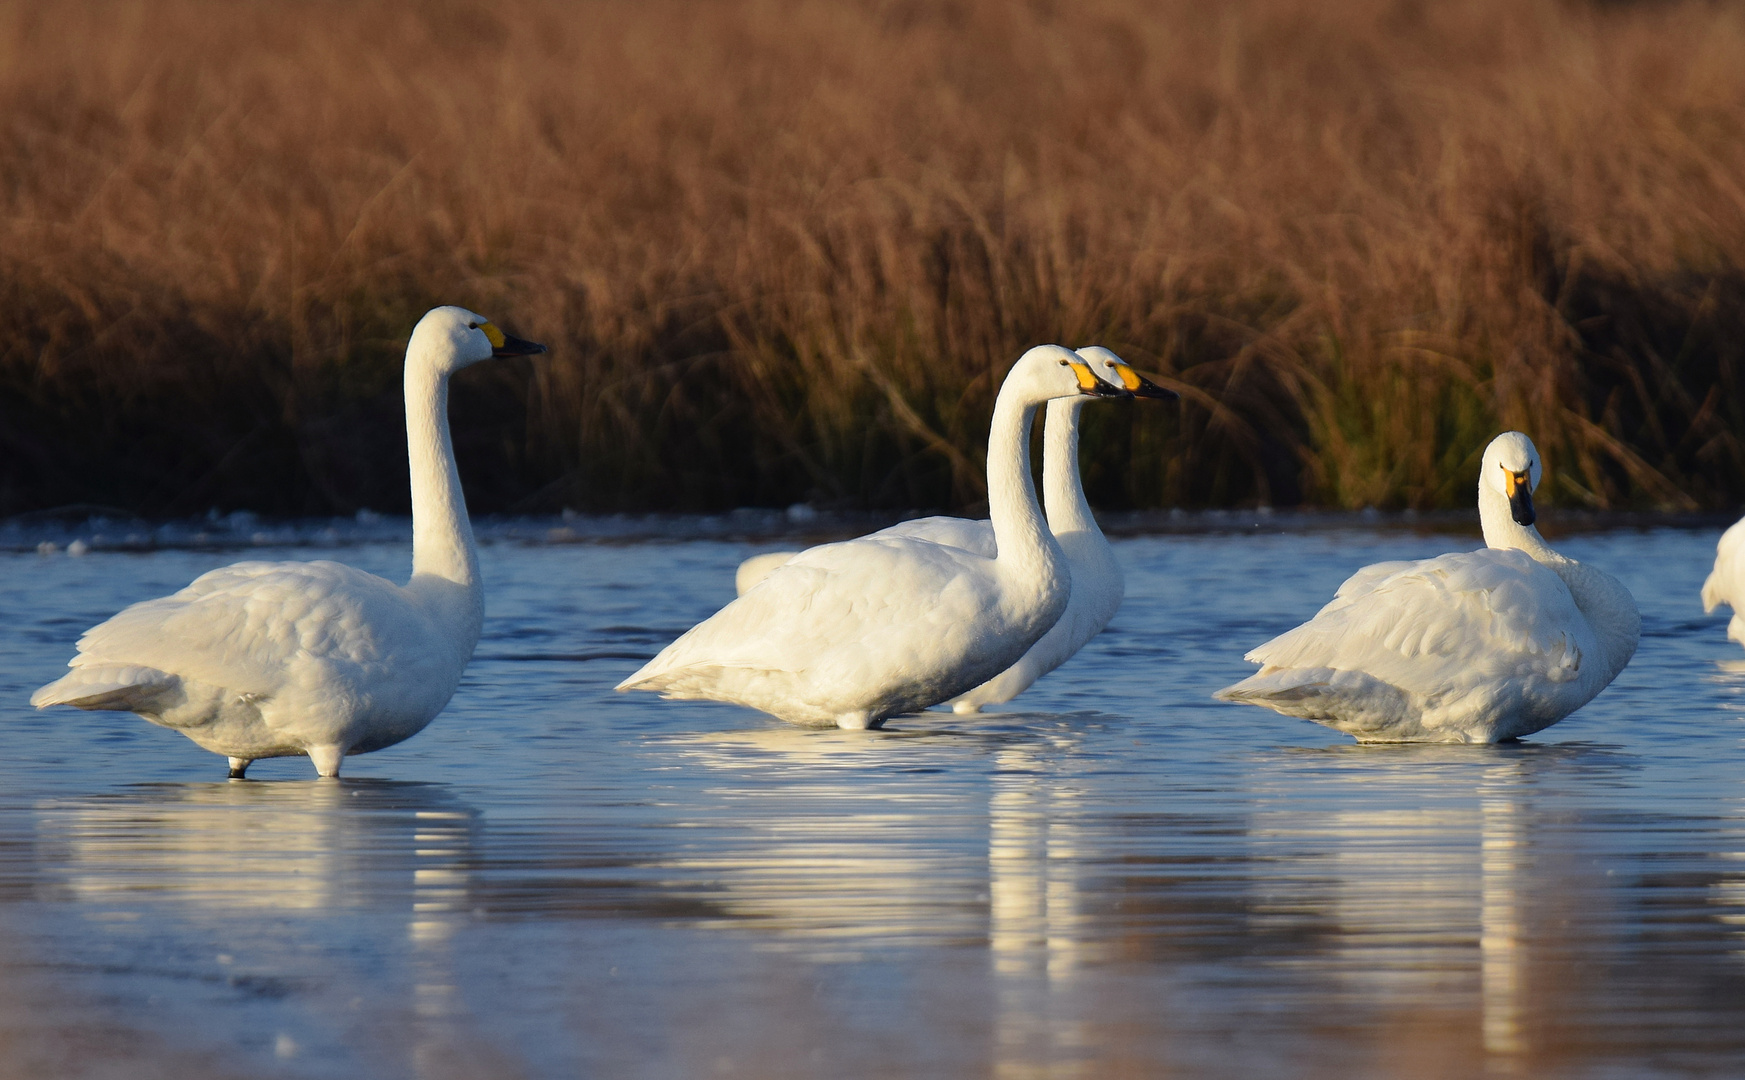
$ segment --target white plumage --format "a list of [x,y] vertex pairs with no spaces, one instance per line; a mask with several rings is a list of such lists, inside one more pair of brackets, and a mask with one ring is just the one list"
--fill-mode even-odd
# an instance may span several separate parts
[[1701,597],[1705,612],[1713,612],[1718,606],[1725,605],[1733,609],[1734,613],[1728,624],[1728,639],[1745,644],[1745,577],[1745,520],[1741,520],[1726,530],[1718,542],[1715,563],[1702,588]]
[[1607,574],[1559,555],[1538,536],[1530,496],[1542,472],[1537,451],[1525,435],[1509,431],[1489,444],[1480,470],[1479,503],[1487,548],[1419,561],[1375,564],[1357,571],[1312,620],[1256,648],[1246,658],[1263,666],[1258,673],[1216,694],[1221,699],[1263,706],[1326,724],[1368,741],[1494,742],[1540,731],[1578,709],[1612,681],[1633,655],[1640,630],[1640,617],[1627,589]]
[[1058,346],[1038,346],[1021,357],[1006,378],[996,404],[988,451],[989,502],[997,555],[912,536],[878,534],[810,549],[781,564],[759,584],[675,641],[617,688],[659,690],[665,697],[724,700],[752,706],[794,723],[851,728],[879,727],[887,717],[924,708],[970,689],[1010,666],[1057,620],[1067,604],[1071,585],[1063,553],[1043,522],[1029,471],[1027,439],[1036,408],[1045,401],[1082,394],[1124,396],[1126,392],[1102,383],[1076,353]]
[[82,635],[69,674],[33,693],[31,704],[134,712],[230,759],[231,775],[239,778],[255,758],[308,754],[321,776],[337,775],[344,756],[379,749],[415,735],[438,714],[452,696],[479,636],[484,613],[476,550],[452,453],[446,410],[448,378],[456,370],[487,358],[543,352],[543,347],[508,337],[482,317],[458,307],[430,311],[414,330],[406,355],[405,383],[414,526],[414,575],[405,587],[336,562],[244,562],[209,572],[171,596],[135,604]]
[[[1072,584],[1067,608],[1053,626],[1011,668],[949,701],[956,713],[975,714],[988,705],[1008,702],[1075,655],[1110,622],[1124,598],[1124,578],[1113,551],[1096,522],[1084,494],[1078,458],[1081,411],[1090,398],[1080,396],[1050,401],[1046,408],[1043,460],[1043,502],[1049,527],[1066,556]],[[905,521],[871,535],[906,536],[960,548],[991,558],[998,552],[991,521],[935,516]],[[1106,381],[1144,397],[1174,399],[1176,395],[1145,380],[1109,349],[1091,345],[1074,350]],[[797,553],[776,552],[753,556],[740,565],[735,585],[741,595]]]

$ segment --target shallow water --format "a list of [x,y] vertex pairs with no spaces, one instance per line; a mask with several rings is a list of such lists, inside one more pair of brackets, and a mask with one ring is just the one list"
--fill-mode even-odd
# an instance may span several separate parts
[[[734,564],[760,547],[716,538],[628,544],[539,542],[538,529],[485,548],[489,619],[478,653],[451,707],[414,741],[347,761],[344,781],[317,782],[306,759],[256,762],[248,782],[225,782],[223,760],[130,715],[29,710],[23,699],[60,671],[80,630],[129,602],[161,594],[241,555],[232,550],[93,551],[83,557],[0,552],[0,1071],[9,1076],[485,1077],[918,1076],[1738,1076],[1745,1046],[1745,657],[1696,600],[1716,533],[1667,529],[1582,534],[1560,546],[1623,577],[1644,611],[1644,637],[1635,661],[1595,703],[1526,743],[1497,747],[1358,747],[1334,731],[1208,697],[1249,670],[1243,651],[1311,614],[1358,564],[1475,546],[1473,537],[1352,530],[1123,538],[1129,598],[1107,633],[998,716],[921,715],[872,733],[799,731],[747,710],[610,691],[644,656],[731,597]],[[258,543],[245,557],[337,558],[403,578],[409,547],[373,540],[325,551],[318,536],[291,550]]]

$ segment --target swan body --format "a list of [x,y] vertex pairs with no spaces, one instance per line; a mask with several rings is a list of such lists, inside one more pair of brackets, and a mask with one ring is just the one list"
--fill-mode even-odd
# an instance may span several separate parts
[[[1046,408],[1043,459],[1043,500],[1049,527],[1067,559],[1072,585],[1067,608],[1051,628],[1016,663],[994,677],[949,701],[958,715],[977,714],[984,706],[1008,702],[1072,657],[1110,622],[1125,597],[1123,573],[1084,496],[1078,458],[1081,411],[1090,398],[1079,397],[1050,400]],[[998,552],[991,521],[937,516],[905,521],[871,535],[878,536],[907,536],[956,547],[991,558]],[[1075,350],[1102,379],[1140,396],[1172,400],[1176,395],[1145,380],[1109,349],[1092,345]],[[796,553],[776,552],[754,556],[742,563],[735,577],[741,595]]]
[[508,337],[482,317],[456,306],[431,310],[415,328],[406,353],[405,385],[414,528],[413,575],[405,587],[337,562],[244,562],[211,571],[173,595],[134,604],[82,635],[68,674],[34,692],[30,703],[39,708],[62,703],[86,710],[131,711],[230,759],[231,776],[240,778],[253,759],[307,754],[323,777],[337,775],[344,756],[391,746],[421,731],[447,704],[475,647],[483,622],[483,596],[474,541],[452,453],[446,406],[448,378],[455,370],[492,357],[544,352],[544,347]]
[[1312,620],[1254,649],[1246,658],[1262,665],[1260,672],[1216,694],[1223,700],[1260,705],[1331,726],[1367,741],[1495,742],[1537,732],[1577,710],[1610,683],[1634,655],[1641,619],[1629,592],[1616,578],[1555,553],[1533,527],[1531,492],[1542,474],[1538,453],[1526,435],[1508,431],[1489,444],[1480,470],[1479,503],[1487,548],[1419,561],[1380,563],[1358,570]]
[[1745,577],[1745,520],[1741,520],[1725,531],[1718,543],[1715,563],[1702,588],[1701,597],[1705,612],[1713,612],[1718,606],[1725,605],[1733,609],[1734,613],[1728,625],[1728,639],[1745,644]]
[[996,404],[988,451],[989,500],[998,553],[984,554],[914,536],[881,534],[815,547],[790,558],[744,594],[679,638],[616,688],[660,691],[667,698],[724,700],[744,704],[800,725],[876,728],[892,715],[916,711],[972,688],[1013,664],[1053,625],[1067,605],[1071,584],[1064,554],[1043,521],[1029,472],[1027,437],[1037,407],[1050,399],[1080,395],[1123,396],[1127,393],[1101,381],[1076,353],[1058,346],[1037,346],[1021,357],[1006,377]]

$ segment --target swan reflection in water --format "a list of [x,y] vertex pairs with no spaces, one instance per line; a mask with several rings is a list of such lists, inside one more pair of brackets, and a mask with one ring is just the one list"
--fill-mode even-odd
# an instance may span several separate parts
[[904,784],[904,769],[926,768],[928,735],[911,732],[849,733],[827,729],[773,728],[718,733],[684,734],[659,740],[662,746],[709,777],[705,813],[685,827],[699,831],[697,840],[661,858],[662,869],[684,878],[711,882],[713,907],[734,922],[754,919],[759,930],[777,934],[766,942],[775,948],[794,948],[817,960],[859,959],[866,947],[962,940],[980,932],[979,881],[970,882],[960,852],[937,844],[939,820],[967,812],[963,801],[943,795],[935,785]]
[[1072,740],[1056,738],[1044,744],[1017,744],[1000,749],[988,806],[989,947],[992,954],[996,1000],[994,1076],[1003,1077],[1038,1076],[1038,1065],[1047,1063],[1041,1073],[1050,1077],[1092,1075],[1095,1063],[1081,1059],[1084,1048],[1094,1045],[1097,1037],[1085,1017],[1078,979],[1084,966],[1098,956],[1092,938],[1094,917],[1087,909],[1083,879],[1090,838],[1082,821],[1082,782],[1072,774]]
[[[1281,798],[1274,809],[1262,784],[1251,829],[1257,857],[1276,847],[1286,870],[1258,880],[1260,912],[1314,913],[1324,930],[1326,974],[1349,1007],[1399,1015],[1397,1026],[1436,1025],[1399,1044],[1417,1044],[1428,1058],[1475,1043],[1492,1071],[1518,1072],[1534,1047],[1532,1018],[1551,1016],[1566,1003],[1548,986],[1571,909],[1602,902],[1608,887],[1593,868],[1595,861],[1567,848],[1567,836],[1535,842],[1556,812],[1534,798],[1547,770],[1570,768],[1603,773],[1628,768],[1628,759],[1592,747],[1507,745],[1494,748],[1356,747],[1288,754],[1275,773]],[[1336,773],[1355,768],[1363,777],[1339,777],[1343,807],[1308,813],[1289,794],[1303,791],[1302,769],[1328,769]],[[1476,1018],[1456,1004],[1476,992]],[[1370,1024],[1376,1032],[1397,1024]]]
[[[663,743],[721,777],[712,794],[732,803],[730,814],[740,827],[729,848],[702,842],[667,864],[667,869],[712,876],[720,892],[716,908],[755,927],[770,947],[799,950],[814,961],[858,959],[875,947],[983,944],[988,966],[976,979],[991,978],[993,1075],[1073,1076],[1093,1035],[1076,982],[1082,965],[1095,954],[1081,880],[1083,783],[1074,773],[1082,738],[1056,716],[1043,735],[1032,729],[1040,717],[1017,715],[964,731],[864,733],[775,729],[679,736]],[[960,757],[964,738],[984,741],[995,763],[988,775],[942,797],[937,784],[909,785],[893,767],[928,770],[930,753]],[[985,815],[986,848],[977,852],[939,843],[939,837],[983,833],[977,823],[946,818]]]
[[[403,1050],[415,1075],[451,1076],[457,1049],[476,1057],[481,1042],[467,1031],[450,939],[469,917],[470,869],[479,815],[438,784],[332,779],[313,782],[227,782],[136,785],[113,795],[43,802],[37,809],[38,859],[57,899],[84,906],[87,921],[102,933],[134,938],[129,947],[152,957],[152,976],[166,953],[180,977],[213,979],[212,964],[231,986],[300,994],[304,1026],[265,1035],[279,1058],[345,1039],[345,1029],[369,1025],[385,1051]],[[384,923],[404,922],[402,934],[384,933]]]

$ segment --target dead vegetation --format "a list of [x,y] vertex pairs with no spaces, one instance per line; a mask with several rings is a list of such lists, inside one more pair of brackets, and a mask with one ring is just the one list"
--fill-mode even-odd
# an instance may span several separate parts
[[38,2],[0,4],[0,514],[80,501],[164,514],[221,506],[300,514],[405,504],[397,356],[413,319],[432,303],[461,302],[553,347],[548,360],[470,371],[454,397],[462,467],[476,509],[693,509],[802,500],[901,507],[975,504],[986,419],[1004,366],[1035,342],[1108,345],[1183,391],[1180,413],[1134,405],[1097,409],[1086,455],[1093,500],[1106,507],[1251,503],[1437,507],[1467,504],[1482,446],[1504,426],[1529,431],[1548,458],[1552,500],[1596,506],[1722,507],[1745,495],[1745,11],[1712,3],[1585,4],[1547,0],[1147,2],[637,0],[392,3]]

